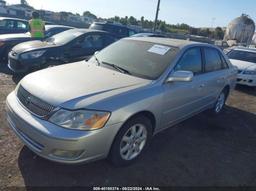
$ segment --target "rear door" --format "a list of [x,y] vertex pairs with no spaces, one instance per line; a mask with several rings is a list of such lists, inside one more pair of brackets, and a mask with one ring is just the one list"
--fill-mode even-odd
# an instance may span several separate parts
[[203,76],[206,82],[204,90],[206,95],[207,95],[206,100],[205,98],[206,103],[211,103],[215,102],[216,98],[223,88],[224,88],[228,74],[228,67],[227,65],[222,58],[220,52],[216,48],[206,47],[203,49],[204,61],[204,72]]
[[193,72],[194,74],[193,80],[190,82],[177,82],[167,83],[163,85],[165,93],[163,99],[163,118],[164,126],[168,127],[188,116],[195,113],[199,111],[206,106],[204,101],[205,93],[204,89],[205,87],[205,79],[201,76],[203,76],[203,61],[201,49],[200,47],[194,47],[188,49],[183,55],[179,61],[174,69],[174,71],[184,70]]

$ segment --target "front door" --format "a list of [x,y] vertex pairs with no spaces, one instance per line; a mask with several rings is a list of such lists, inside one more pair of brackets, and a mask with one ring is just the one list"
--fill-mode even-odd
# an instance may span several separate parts
[[172,125],[186,117],[194,113],[199,111],[205,107],[204,100],[206,95],[204,90],[206,86],[204,78],[202,78],[203,70],[203,65],[201,49],[200,47],[194,47],[187,50],[183,55],[174,69],[175,72],[180,70],[193,72],[194,74],[193,80],[190,82],[177,82],[167,83],[162,86],[164,86],[163,109],[164,107],[163,114],[163,122],[164,128],[168,127]]

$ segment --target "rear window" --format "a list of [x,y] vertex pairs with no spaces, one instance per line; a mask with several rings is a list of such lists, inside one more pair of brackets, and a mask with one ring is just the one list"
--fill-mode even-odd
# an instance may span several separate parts
[[112,33],[120,37],[125,37],[130,36],[136,33],[132,30],[128,30],[126,27],[122,26],[107,24],[92,24],[90,27],[90,29],[99,30],[108,31],[106,32]]
[[249,62],[256,63],[256,53],[244,51],[234,50],[232,50],[227,54],[230,59],[232,59],[244,61]]
[[90,29],[99,30],[104,30],[104,26],[99,24],[92,24],[90,27]]

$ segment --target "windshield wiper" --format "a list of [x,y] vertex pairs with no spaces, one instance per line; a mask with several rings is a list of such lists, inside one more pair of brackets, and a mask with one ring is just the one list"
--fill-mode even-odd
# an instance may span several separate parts
[[110,66],[115,69],[122,73],[127,74],[131,74],[129,71],[121,67],[114,64],[107,63],[105,62],[101,62],[104,64]]

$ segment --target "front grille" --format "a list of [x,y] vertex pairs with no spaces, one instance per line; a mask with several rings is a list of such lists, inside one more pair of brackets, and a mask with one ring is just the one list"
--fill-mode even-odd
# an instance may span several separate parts
[[23,106],[27,108],[30,112],[40,117],[45,117],[49,115],[55,108],[55,107],[47,103],[36,97],[31,94],[21,86],[18,88],[17,95],[18,99],[19,99]]
[[17,70],[18,70],[18,71],[23,69],[23,67],[20,63],[20,62],[14,59],[10,58],[9,59],[9,63],[12,69]]

